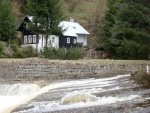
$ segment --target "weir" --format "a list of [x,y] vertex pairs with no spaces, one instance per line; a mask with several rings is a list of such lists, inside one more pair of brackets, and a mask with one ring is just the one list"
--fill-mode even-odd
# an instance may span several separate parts
[[[98,79],[92,78],[88,79],[61,81],[47,85],[42,88],[37,87],[37,85],[33,84],[19,84],[21,89],[23,89],[24,94],[20,93],[16,95],[12,95],[8,94],[7,96],[2,94],[3,95],[0,95],[4,98],[0,98],[1,99],[5,99],[6,104],[4,105],[8,105],[6,109],[1,109],[2,113],[9,113],[11,110],[11,113],[43,113],[41,112],[48,113],[56,113],[54,112],[61,113],[68,113],[72,112],[77,113],[81,112],[90,113],[92,109],[94,113],[95,112],[106,112],[106,113],[114,111],[119,113],[123,112],[127,112],[134,111],[138,113],[138,111],[142,112],[146,112],[150,108],[149,105],[150,100],[149,96],[150,92],[150,89],[143,89],[141,84],[137,84],[132,80],[130,78],[130,74],[126,74],[128,75],[120,75],[107,78],[102,78]],[[7,97],[9,95],[11,99],[11,95],[12,96],[14,100],[12,101],[6,99],[5,96]],[[17,83],[13,86],[12,84],[12,87],[16,87],[19,88]],[[24,89],[28,89],[30,90],[25,90],[21,87],[23,86],[27,87]],[[8,88],[11,89],[16,90],[16,88]],[[18,90],[19,92],[23,92],[19,89]],[[5,85],[7,86],[5,87],[10,87],[10,86]],[[11,106],[11,105],[15,105],[16,106]],[[120,110],[120,106],[122,107]],[[17,108],[15,107],[20,106]],[[17,100],[19,101],[14,101]]]
[[[133,63],[129,63],[107,62],[88,62],[58,61],[53,61],[38,59],[24,59],[26,60],[10,61],[5,61],[0,62],[0,80],[2,84],[0,84],[0,113],[43,113],[41,112],[48,113],[52,112],[63,113],[68,113],[72,112],[76,113],[83,112],[89,113],[92,108],[96,112],[111,112],[113,110],[117,112],[122,112],[119,108],[121,107],[124,112],[137,111],[144,112],[150,109],[150,99],[149,97],[150,93],[150,89],[144,89],[143,86],[130,79],[130,74],[123,75],[126,73],[130,73],[143,70],[145,72],[147,71],[145,67],[150,64],[150,62],[145,61]],[[47,83],[45,84],[37,82],[42,80]],[[56,81],[56,83],[51,83],[52,81]],[[110,111],[106,108],[111,108]],[[139,103],[141,108],[138,107]],[[146,107],[144,109],[142,105]],[[128,109],[129,106],[131,106],[129,110]]]
[[83,60],[76,62],[78,61],[55,61],[43,59],[33,58],[29,59],[15,60],[4,60],[0,62],[0,80],[20,81],[32,81],[47,80],[52,81],[56,80],[73,79],[77,79],[94,78],[107,77],[120,74],[134,73],[138,71],[145,71],[146,73],[146,68],[144,68],[148,65],[150,65],[150,62],[148,61],[118,61],[108,60],[85,61],[81,61]]

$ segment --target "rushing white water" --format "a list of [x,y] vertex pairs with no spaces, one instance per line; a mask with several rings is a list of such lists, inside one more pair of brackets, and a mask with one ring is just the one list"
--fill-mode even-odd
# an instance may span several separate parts
[[[14,112],[12,113],[36,113],[49,112],[53,112],[63,110],[67,110],[79,108],[83,108],[95,106],[106,105],[115,103],[119,103],[133,100],[136,101],[141,101],[142,99],[141,95],[139,94],[134,93],[124,94],[125,92],[120,95],[110,95],[107,93],[112,92],[121,91],[135,87],[134,84],[130,85],[129,80],[125,78],[130,76],[130,74],[126,74],[128,75],[120,75],[112,77],[107,78],[95,79],[94,78],[90,79],[77,80],[64,82],[50,84],[40,89],[39,87],[34,84],[31,84],[27,86],[21,84],[7,88],[5,87],[10,87],[8,86],[3,86],[3,88],[2,89],[0,85],[0,91],[2,90],[4,91],[4,87],[11,90],[6,91],[5,89],[5,95],[4,93],[0,96],[0,106],[3,105],[0,108],[0,113],[8,113],[17,106],[21,104],[27,103],[27,102],[40,95],[41,95],[40,101],[36,101],[36,98],[32,103],[32,101],[25,105],[25,107],[30,109],[26,109]],[[19,93],[12,93],[12,96],[10,92],[14,91]],[[15,90],[20,87],[20,88],[22,88],[17,91]],[[4,101],[5,99],[5,104],[1,101]],[[147,100],[150,99],[150,98],[147,98]],[[107,94],[109,95],[104,95]],[[41,96],[44,95],[46,96]]]
[[0,86],[0,113],[9,113],[13,108],[17,106],[21,103],[22,103],[26,100],[27,101],[30,96],[39,91],[39,89],[40,89],[38,85],[34,84],[9,84],[11,85],[7,84],[3,84],[1,85]]
[[68,94],[62,98],[62,103],[64,104],[68,104],[81,102],[94,101],[98,98],[97,97],[89,93],[84,93],[77,91],[73,91],[75,92],[72,92]]
[[[97,99],[94,99],[94,101],[89,99],[90,98],[87,98],[86,102],[77,102],[73,103],[75,102],[66,103],[62,102],[65,101],[63,100],[68,98],[66,97],[67,96],[63,97],[62,101],[56,102],[57,101],[45,102],[40,102],[32,103],[32,105],[36,106],[33,109],[21,111],[16,113],[36,113],[49,112],[56,111],[67,110],[75,108],[79,108],[88,107],[101,105],[110,104],[118,102],[131,100],[136,98],[140,98],[140,96],[136,95],[132,95],[127,97],[117,98],[119,97],[115,97],[109,96],[111,97],[105,97],[105,96],[101,98],[100,97],[96,97],[93,95],[85,94],[83,95],[87,95],[93,98],[93,97]],[[74,92],[72,92],[72,96],[74,96]],[[68,95],[71,96],[71,94]]]
[[12,95],[16,96],[29,95],[33,93],[34,92],[40,91],[38,90],[40,89],[39,86],[37,84],[33,84],[29,83],[30,84],[21,83],[23,84],[20,83],[18,84],[11,84],[13,85],[9,84],[4,84],[0,85],[0,95],[9,96],[14,96]]

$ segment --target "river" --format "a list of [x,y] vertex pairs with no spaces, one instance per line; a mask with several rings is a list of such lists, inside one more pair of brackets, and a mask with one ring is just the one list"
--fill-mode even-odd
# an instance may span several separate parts
[[[34,84],[25,84],[5,85],[1,85],[0,91],[2,92],[0,97],[1,113],[8,113],[11,111],[11,113],[150,113],[150,89],[146,88],[141,85],[136,83],[131,79],[130,74],[125,75],[119,75],[111,77],[105,78],[100,78],[98,79],[94,78],[75,80],[61,81],[54,83],[48,85],[42,88],[38,87],[38,85]],[[20,106],[17,108],[15,107]],[[10,110],[14,109],[13,111]]]

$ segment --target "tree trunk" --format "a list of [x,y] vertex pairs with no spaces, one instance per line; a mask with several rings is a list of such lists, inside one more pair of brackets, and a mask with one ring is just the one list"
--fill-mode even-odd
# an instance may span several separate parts
[[48,43],[48,32],[47,34],[49,22],[48,20],[48,16],[46,19],[47,26],[46,24],[46,47]]
[[36,34],[36,50],[38,50],[39,37],[39,34]]
[[42,36],[41,39],[42,37],[42,41],[41,45],[42,49],[44,48],[43,45],[43,34],[40,36]]
[[46,33],[46,47],[48,43],[48,35]]

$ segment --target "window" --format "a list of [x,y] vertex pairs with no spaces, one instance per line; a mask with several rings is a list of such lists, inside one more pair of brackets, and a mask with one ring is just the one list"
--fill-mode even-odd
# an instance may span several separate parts
[[27,36],[24,36],[24,44],[28,43],[27,42]]
[[76,39],[74,39],[74,44],[76,44]]
[[33,43],[36,43],[36,35],[33,35]]
[[29,35],[28,38],[28,43],[32,43],[32,35]]
[[70,38],[68,36],[67,41],[67,43],[70,43]]
[[55,43],[55,37],[52,37],[52,43]]

